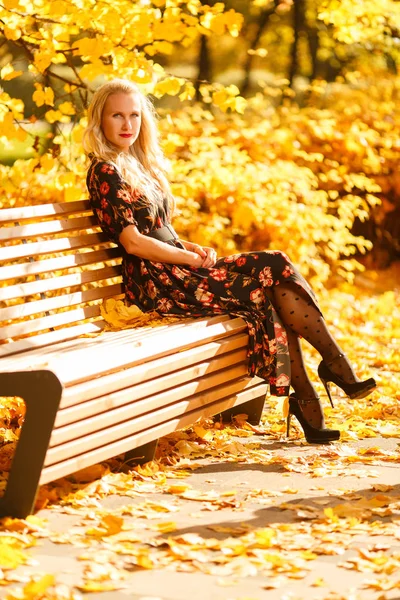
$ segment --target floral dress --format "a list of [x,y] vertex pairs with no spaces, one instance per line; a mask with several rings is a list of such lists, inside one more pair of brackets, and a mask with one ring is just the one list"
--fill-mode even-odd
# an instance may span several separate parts
[[[130,189],[115,167],[111,163],[93,159],[88,171],[87,182],[91,205],[102,229],[111,240],[119,245],[122,257],[125,300],[128,305],[135,304],[143,311],[155,310],[162,315],[180,315],[188,317],[200,317],[226,313],[243,318],[247,325],[249,335],[248,352],[248,371],[250,376],[258,375],[269,383],[271,395],[287,395],[290,387],[290,363],[286,332],[271,300],[271,290],[282,282],[290,282],[306,291],[317,307],[312,290],[284,253],[280,251],[263,251],[237,254],[219,258],[213,268],[197,268],[179,264],[171,264],[154,261],[128,254],[119,242],[119,237],[124,227],[134,224],[142,235],[170,223],[170,214],[167,200],[160,197],[154,216],[150,214],[147,200]],[[184,247],[178,239],[167,242],[180,248]]]

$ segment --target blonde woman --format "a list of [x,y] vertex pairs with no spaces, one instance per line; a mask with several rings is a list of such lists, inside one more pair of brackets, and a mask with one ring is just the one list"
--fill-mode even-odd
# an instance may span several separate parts
[[334,382],[352,398],[360,398],[370,393],[377,385],[372,378],[362,382],[357,378],[350,364],[328,329],[311,288],[282,251],[257,251],[218,258],[214,249],[179,239],[171,224],[172,195],[165,173],[163,156],[159,144],[154,110],[150,102],[132,82],[117,79],[103,85],[94,94],[88,113],[88,124],[84,138],[84,148],[91,160],[87,176],[87,185],[93,210],[103,230],[111,240],[119,245],[123,261],[123,279],[127,304],[136,304],[144,311],[155,310],[160,313],[196,317],[224,313],[241,316],[246,322],[249,334],[248,369],[250,376],[258,375],[268,381],[272,395],[287,395],[291,385],[295,393],[290,395],[288,429],[291,415],[295,415],[302,427],[308,443],[321,443],[339,439],[340,431],[326,429],[320,400],[306,372],[298,337],[303,337],[315,347],[322,357],[318,372],[332,401],[329,389],[330,382]]

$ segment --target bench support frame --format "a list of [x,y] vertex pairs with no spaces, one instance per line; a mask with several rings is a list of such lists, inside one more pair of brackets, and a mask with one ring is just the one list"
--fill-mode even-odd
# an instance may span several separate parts
[[5,373],[0,373],[0,396],[17,396],[24,400],[26,407],[26,415],[14,455],[7,485],[4,495],[0,500],[0,516],[12,515],[18,518],[24,518],[33,511],[36,496],[39,482],[62,393],[62,386],[59,380],[53,372],[46,370]]

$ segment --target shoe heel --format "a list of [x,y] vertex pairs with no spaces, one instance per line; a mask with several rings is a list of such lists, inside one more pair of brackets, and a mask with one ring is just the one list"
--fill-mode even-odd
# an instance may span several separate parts
[[292,415],[296,417],[303,430],[307,443],[326,443],[340,439],[340,431],[323,428],[321,429],[316,428],[309,424],[303,415],[299,402],[295,396],[292,393],[289,398],[289,412],[287,418],[287,437],[289,437],[290,420]]
[[334,408],[334,405],[330,391],[330,382],[325,380],[326,379],[321,379],[322,382],[325,388],[327,394],[329,398],[332,408]]
[[291,416],[291,412],[289,411],[287,418],[286,436],[288,439],[290,436],[290,430]]

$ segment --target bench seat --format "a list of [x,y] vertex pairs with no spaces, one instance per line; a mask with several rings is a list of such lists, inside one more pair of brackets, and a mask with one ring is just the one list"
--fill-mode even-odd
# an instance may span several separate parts
[[109,296],[122,298],[118,249],[106,239],[97,227],[87,201],[0,210],[0,326],[0,396],[20,396],[26,403],[26,415],[13,461],[5,494],[0,500],[0,514],[24,517],[32,511],[38,486],[70,474],[80,469],[123,453],[126,459],[141,462],[152,459],[158,438],[193,423],[200,418],[223,414],[224,421],[244,411],[255,424],[260,419],[267,387],[263,379],[247,377],[247,331],[243,319],[222,315],[199,319],[187,319],[154,327],[148,326],[109,332],[100,313],[100,303]]

